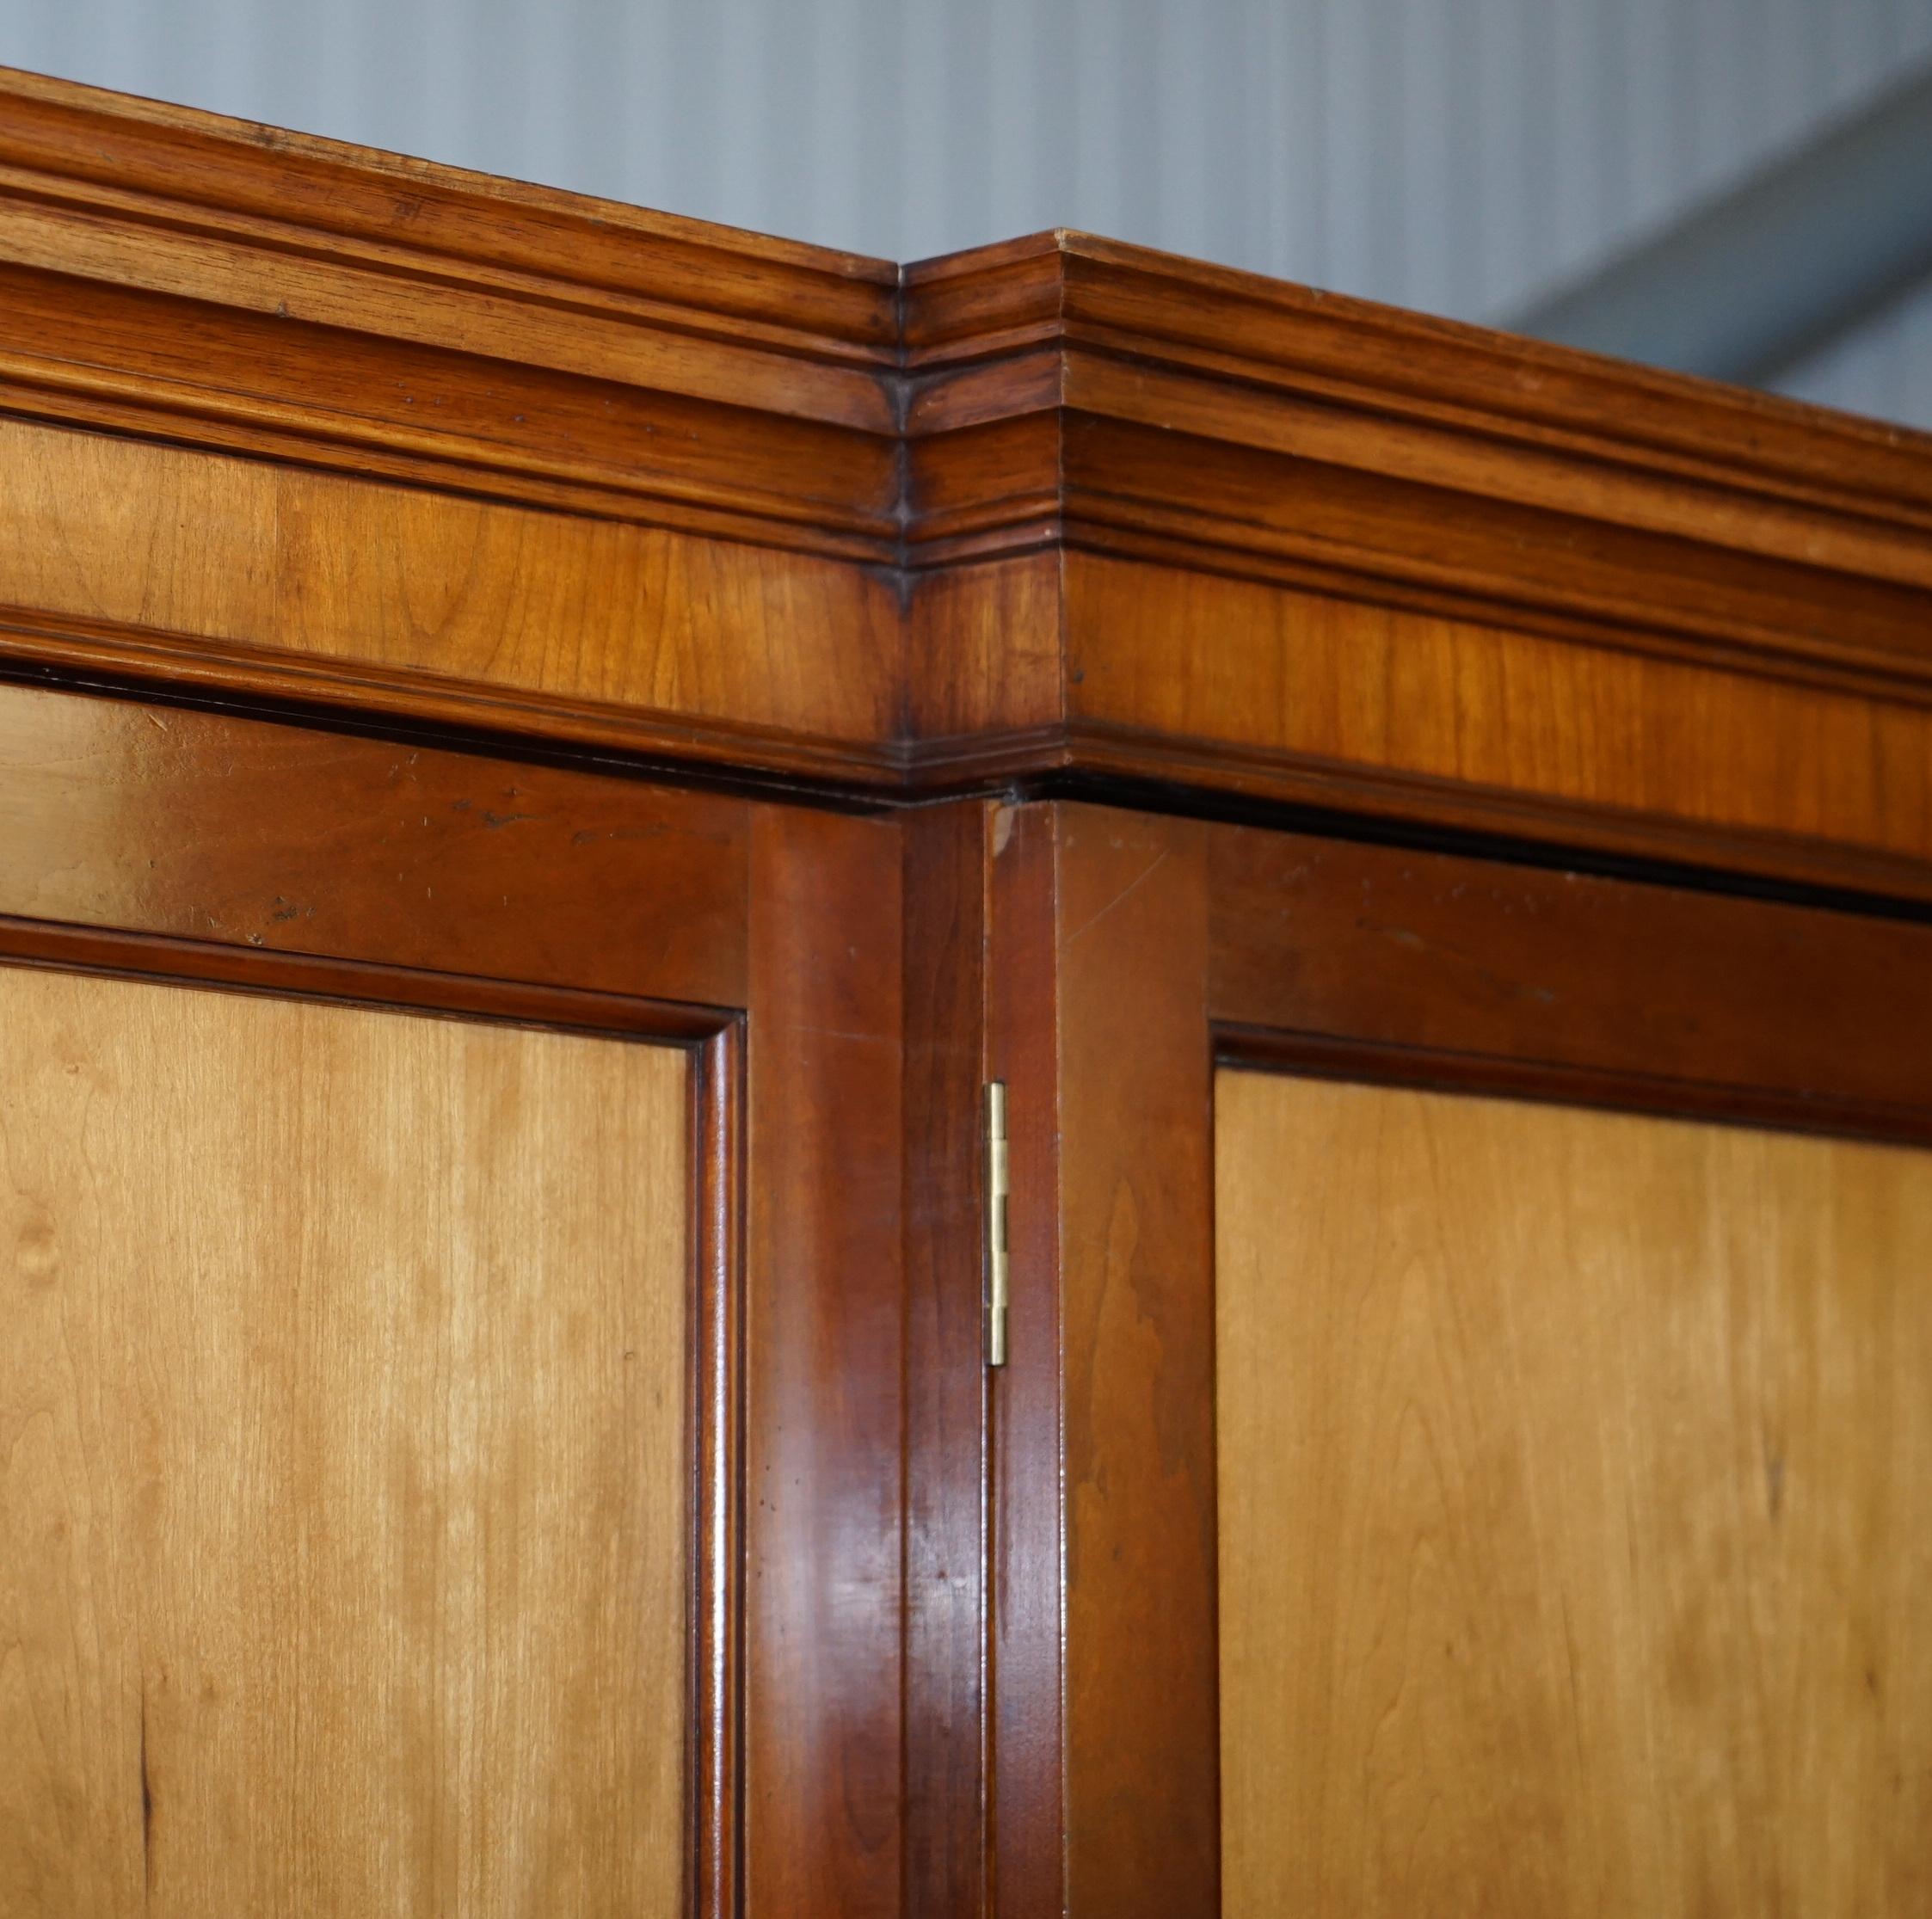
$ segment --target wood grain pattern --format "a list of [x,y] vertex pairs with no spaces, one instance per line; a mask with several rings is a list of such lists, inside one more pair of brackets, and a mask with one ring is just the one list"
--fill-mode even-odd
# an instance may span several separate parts
[[1063,510],[1070,544],[1204,570],[1303,584],[1347,602],[1389,605],[1705,664],[1714,659],[1813,685],[1852,684],[1925,695],[1923,535],[1889,541],[1855,521],[1834,538],[1787,507],[1761,500],[1706,509],[1704,491],[1625,509],[1612,474],[1583,497],[1545,462],[1492,485],[1487,452],[1453,445],[1446,459],[1406,460],[1375,421],[1293,407],[1277,421],[1268,402],[1215,391],[1204,408],[1166,400],[1159,382],[1137,371],[1123,376],[1139,406],[1132,423],[1069,413],[1065,434]]
[[497,357],[565,366],[616,360],[627,372],[682,373],[689,391],[708,378],[720,397],[750,398],[793,357],[828,362],[819,381],[796,395],[801,409],[840,394],[846,411],[883,419],[886,409],[864,371],[890,358],[896,273],[889,262],[742,232],[12,71],[0,69],[0,183],[9,197],[9,256],[72,272],[310,321],[340,322],[370,334],[434,339]]
[[1932,438],[1061,232],[899,269],[15,75],[0,77],[0,453],[16,481],[0,501],[0,654],[56,667],[491,729],[895,798],[998,790],[1016,778],[1119,779],[1545,840],[1921,901],[1932,898]]
[[1924,437],[1737,391],[1500,336],[1062,231],[909,268],[906,322],[914,549],[930,538],[933,559],[1045,538],[1187,569],[1298,581],[1347,602],[1412,605],[1443,615],[1697,657],[1750,655],[1746,671],[1813,676],[1861,670],[1925,687],[1925,536],[1932,520]]
[[[887,262],[477,173],[11,69],[0,69],[6,108],[4,152],[9,163],[62,179],[77,201],[93,186],[183,198],[209,212],[286,219],[351,242],[389,243],[446,262],[513,264],[748,320],[783,301],[793,328],[860,347],[882,345],[889,338],[894,271]],[[701,298],[692,276],[700,264],[711,268]]]
[[[1932,954],[1923,926],[1266,830],[1058,802],[1000,815],[991,870],[988,1042],[994,1069],[1009,1078],[1015,1165],[1012,1358],[993,1387],[990,1752],[994,1912],[1218,1912],[1224,1685],[1215,1381],[1229,1347],[1216,1333],[1212,1060],[1512,1093],[1523,1126],[1609,1123],[1582,1101],[1924,1141],[1932,1135],[1920,1001]],[[1852,1321],[1823,1316],[1819,1254],[1753,1325],[1804,1328],[1785,1353],[1837,1368],[1832,1426],[1806,1429],[1829,1449],[1869,1391],[1898,1445],[1850,1491],[1865,1498],[1880,1472],[1930,1485],[1932,1426],[1895,1413],[1915,1356],[1888,1375],[1874,1295],[1853,1289]],[[1681,1122],[1687,1167],[1713,1139],[1847,1157],[1839,1165],[1932,1166],[1915,1155]],[[1756,1712],[1766,1742],[1802,1738],[1804,1703],[1710,1675],[1707,1713]],[[1451,1842],[1438,1878],[1410,1880],[1391,1911],[1489,1911]],[[1895,1798],[1883,1813],[1895,1910],[1911,1910],[1918,1804]],[[1348,1190],[1332,1202],[1368,1237],[1414,1214],[1403,1193]],[[1904,1532],[1922,1514],[1895,1506],[1873,1604],[1903,1608]],[[1298,1900],[1295,1888],[1237,1907],[1231,1881],[1225,1910],[1356,1911],[1354,1890]],[[1743,1376],[1673,1331],[1677,1388]],[[1449,1729],[1438,1742],[1479,1797],[1494,1753]],[[1778,1904],[1751,1891],[1740,1901],[1656,1906],[1664,1911],[1837,1910],[1828,1897]],[[1908,1313],[1924,1257],[1899,1236],[1890,1300]],[[1548,1366],[1576,1366],[1596,1330],[1567,1323],[1547,1332]],[[1262,1394],[1279,1388],[1285,1362],[1241,1338]],[[1761,1561],[1775,1640],[1791,1565]],[[1862,1747],[1858,1778],[1910,1793],[1910,1753],[1895,1778]],[[1505,1785],[1541,1760],[1522,1739],[1494,1762]],[[1746,1207],[1722,1243],[1747,1261],[1758,1216]],[[1356,1393],[1368,1400],[1387,1344],[1361,1348]],[[1487,1560],[1457,1586],[1474,1611],[1490,1603]],[[1292,1204],[1302,1188],[1278,1166],[1267,1175],[1270,1204]],[[1507,1840],[1527,1856],[1557,1842],[1547,1823]],[[1720,1238],[1678,1233],[1677,1274]],[[1819,1201],[1810,1225],[1828,1237],[1853,1217]],[[1298,1576],[1315,1577],[1293,1533],[1276,1533]],[[1800,1242],[1778,1214],[1766,1231],[1774,1251]],[[1684,1482],[1709,1465],[1707,1414]],[[1923,1320],[1900,1339],[1900,1354],[1923,1354]],[[1425,1820],[1415,1857],[1437,1842]]]
[[901,842],[895,822],[771,806],[754,814],[750,888],[743,1481],[748,1522],[744,1571],[746,1909],[758,1919],[889,1919],[899,1912],[904,1870],[904,1283]]
[[891,590],[858,567],[649,528],[477,501],[450,495],[0,419],[0,451],[15,478],[0,500],[0,651],[596,741],[629,747],[840,768],[866,765],[889,735],[897,704],[898,618]]
[[[1068,1900],[1073,1912],[1172,1918],[1218,1912],[1214,1679],[1213,1355],[1193,1339],[1193,1277],[1205,1257],[1212,1174],[1204,1123],[1211,1073],[1198,1022],[1208,963],[1207,889],[1199,822],[1069,809],[1061,816],[1061,1122],[1080,1141],[1062,1147],[1061,1242],[1065,1384],[1066,1682],[1070,1750]],[[1150,1776],[1138,1756],[1157,1741],[1167,1763]],[[1105,1114],[1129,1116],[1128,1124],[1097,1125]],[[1140,1669],[1134,1685],[1120,1682],[1128,1662]]]
[[[1622,482],[1726,479],[1765,496],[1923,526],[1932,501],[1923,464],[1927,436],[1771,396],[1591,354],[1061,229],[915,264],[903,270],[908,296],[903,329],[908,365],[922,377],[919,403],[950,422],[946,385],[1006,354],[1031,361],[1043,346],[1068,342],[1084,356],[1068,372],[1073,380],[1108,379],[1110,356],[1149,375],[1184,372],[1237,383],[1265,397],[1293,394],[1373,418],[1391,431],[1408,427],[1412,457],[1440,442],[1428,428],[1467,434],[1488,446],[1491,483],[1507,480],[1517,453],[1574,455],[1578,488],[1620,484],[1603,471],[1614,464]],[[1014,410],[994,406],[979,383],[981,421]],[[1148,382],[1139,409],[1152,419],[1158,381]],[[1124,397],[1117,411],[1129,417],[1136,403]]]
[[902,1879],[903,1385],[901,832],[895,823],[575,770],[120,699],[0,687],[0,952],[40,966],[91,969],[665,1040],[692,1049],[694,1246],[706,1281],[693,1331],[698,1450],[683,1506],[693,1595],[691,1871],[704,1919],[894,1912]]
[[987,848],[985,1076],[1007,1085],[1010,1191],[1007,1220],[1011,1288],[1008,1362],[987,1381],[988,1621],[985,1712],[988,1843],[987,1910],[1001,1919],[1066,1911],[1069,1839],[1066,1707],[1066,1549],[1061,1473],[1064,1401],[1060,1199],[1062,1133],[1058,1035],[1061,1006],[1057,944],[1060,853],[1055,808],[1031,804],[994,809]]
[[983,1365],[981,1087],[986,1073],[987,881],[992,809],[969,801],[918,811],[902,822],[904,1040],[905,1439],[906,1867],[902,1912],[978,1919],[985,1909],[987,1836],[982,1735],[987,1694],[987,1372]]
[[[1215,1057],[1924,1139],[1924,927],[1204,824],[1188,812],[1316,807],[1384,838],[1472,833],[1813,888],[1892,913],[1932,902],[1932,440],[1061,233],[899,270],[13,75],[0,80],[0,653],[7,675],[63,680],[62,693],[0,687],[0,950],[17,959],[676,1040],[691,1047],[696,1422],[683,1497],[692,1622],[683,1898],[711,1919],[941,1913],[1209,1916],[1220,1905],[1211,1069]],[[1014,1145],[1012,1363],[988,1382],[975,1363],[973,1093],[986,1072],[1008,1079]],[[1765,1849],[1757,1901],[1868,1893],[1831,1837]],[[1714,1774],[1781,1809],[1818,1758],[1734,1746]],[[967,793],[1000,800],[881,818],[665,786],[668,775],[883,808]],[[1158,819],[1041,800],[1127,783],[1169,810]],[[1876,1848],[1870,1885],[1924,1904],[1909,1858]],[[1792,1431],[1850,1387],[1802,1375]],[[1531,1878],[1565,1834],[1544,1821],[1511,1856]],[[1885,1791],[1883,1742],[1858,1748],[1847,1776]],[[1800,1522],[1797,1451],[1784,1466],[1785,1538]],[[452,1818],[431,1834],[438,1861],[474,1830]],[[76,697],[102,682],[173,701]]]
[[1381,610],[1254,583],[1074,554],[1068,558],[1070,710],[1076,720],[1202,746],[1190,770],[1213,784],[1265,785],[1260,755],[1288,774],[1299,764],[1320,778],[1354,771],[1414,784],[1396,801],[1418,818],[1459,791],[1515,803],[1490,823],[1572,840],[1664,820],[1729,838],[1730,864],[1750,858],[1738,840],[1755,835],[1758,862],[1773,862],[1795,841],[1840,847],[1904,885],[1932,844],[1932,711],[1848,692],[1830,692],[1394,610]]
[[1617,1916],[1787,1911],[1881,1916],[1920,1909],[1932,1895],[1932,1674],[1918,1601],[1932,1572],[1932,1410],[1918,1386],[1932,1362],[1932,1160],[1916,1151],[1227,1071],[1216,1082],[1216,1272],[1227,1910]]
[[1198,1335],[1199,1276],[1210,1262],[1209,1055],[1203,1015],[1209,953],[1204,829],[1197,822],[1061,805],[1013,809],[994,827],[989,1047],[994,1073],[1007,1080],[1012,1166],[1011,1356],[993,1389],[994,1911],[1017,1918],[1045,1911],[1169,1919],[1218,1910],[1212,1347]]
[[0,397],[10,410],[74,426],[167,436],[170,440],[500,498],[851,557],[889,559],[895,538],[895,448],[889,435],[747,405],[742,393],[729,405],[638,383],[643,366],[607,367],[598,376],[398,338],[57,273],[0,264]]
[[1014,559],[920,574],[912,581],[907,619],[909,731],[918,742],[916,776],[934,788],[944,784],[955,758],[964,761],[969,779],[979,776],[978,760],[988,751],[1007,750],[1017,735],[1031,756],[1052,740],[1066,714],[1058,621],[1063,593],[1061,556],[1042,551]]
[[0,969],[8,1035],[3,1143],[9,1338],[0,1349],[0,1904],[22,1913],[674,1911],[683,1873],[689,1497],[686,1428],[687,1103],[683,1056],[658,1048],[20,969]]
[[409,480],[452,489],[884,562],[894,544],[895,269],[888,262],[784,243],[0,69],[0,403],[46,420]]
[[1932,927],[1619,880],[1246,827],[1210,828],[1211,958],[1209,999],[1224,1058],[1293,1060],[1304,1069],[1523,1092],[1576,1103],[1713,1113],[1808,1129],[1898,1139],[1932,1140],[1927,1061],[1932,1060]]
[[0,914],[237,946],[251,954],[284,951],[717,1007],[742,1006],[747,991],[748,805],[735,797],[195,710],[0,684]]

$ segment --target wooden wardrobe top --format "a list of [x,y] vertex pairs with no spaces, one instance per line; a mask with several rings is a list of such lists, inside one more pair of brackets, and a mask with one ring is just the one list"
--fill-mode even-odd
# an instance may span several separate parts
[[890,797],[1029,780],[1126,781],[1731,869],[1901,898],[1932,899],[1932,436],[1061,231],[901,268],[16,73],[0,73],[0,436],[15,484],[0,504],[0,653],[78,671],[479,727]]

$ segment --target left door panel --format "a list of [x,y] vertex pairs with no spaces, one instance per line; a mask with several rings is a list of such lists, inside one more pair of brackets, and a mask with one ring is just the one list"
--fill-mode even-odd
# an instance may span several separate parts
[[65,972],[0,967],[0,1908],[19,1914],[673,1912],[684,1878],[691,1473],[686,1412],[691,1106],[686,1050],[626,1040]]

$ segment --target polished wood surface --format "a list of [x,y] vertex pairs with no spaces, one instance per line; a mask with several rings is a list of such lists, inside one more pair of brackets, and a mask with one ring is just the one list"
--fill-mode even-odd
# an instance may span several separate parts
[[[1923,436],[1061,232],[908,269],[908,564],[962,646],[914,651],[915,710],[978,738],[915,736],[913,761],[929,778],[1039,766],[1710,864],[1924,897],[1928,549],[1932,483]],[[1026,687],[1043,640],[1059,648],[1059,687],[994,719],[969,698],[974,601],[990,608],[1018,555],[1045,546],[1065,563],[1056,612],[1012,642]]]
[[987,1501],[988,1376],[984,1362],[981,1222],[984,1172],[981,1130],[988,978],[986,870],[998,816],[986,803],[970,800],[915,812],[901,827],[903,868],[905,1362],[905,1584],[906,1866],[902,1909],[908,1915],[981,1914],[988,1885],[982,1731],[988,1695]]
[[[1216,1338],[1212,1061],[1289,1068],[1300,1074],[1514,1095],[1523,1130],[1609,1122],[1587,1106],[1695,1114],[1713,1123],[1664,1129],[1712,1154],[1728,1139],[1822,1157],[1810,1194],[1867,1163],[1923,1166],[1917,1155],[1805,1139],[1799,1130],[1920,1143],[1932,1141],[1924,981],[1932,975],[1932,928],[1901,921],[1230,824],[1060,802],[1000,810],[989,898],[988,1059],[1008,1081],[1014,1167],[1012,1357],[992,1385],[989,1758],[995,1913],[1217,1914],[1223,1713],[1215,1376],[1227,1350]],[[1894,1800],[1884,1836],[1897,1886],[1920,1868],[1916,1809]],[[1739,1712],[1734,1672],[1713,1682],[1709,1713]],[[1910,1428],[1898,1425],[1900,1475],[1926,1472]],[[1710,1346],[1684,1352],[1678,1384],[1717,1362]],[[1397,1205],[1387,1195],[1362,1200],[1360,1232]],[[1902,1312],[1923,1260],[1888,1281]],[[1740,1259],[1751,1245],[1748,1213],[1732,1233]],[[1775,1215],[1766,1244],[1797,1244]],[[1277,1170],[1281,1204],[1300,1189]],[[1812,1226],[1837,1231],[1823,1199]],[[1738,1121],[1794,1129],[1745,1134]]]
[[[1220,1847],[1211,1084],[1213,1061],[1908,1141],[1932,1140],[1924,978],[1932,975],[1932,439],[1060,231],[903,269],[13,74],[0,79],[0,955],[23,963],[659,1043],[685,1050],[692,1301],[683,1896],[698,1916],[1215,1913]],[[977,1356],[978,1083],[1011,1089],[1013,1358],[989,1379]]]
[[1207,1919],[1218,1910],[1212,1344],[1197,1337],[1196,1275],[1210,1263],[1209,1056],[1200,1015],[1208,960],[1207,876],[1198,823],[1074,806],[1006,809],[994,829],[988,1047],[993,1073],[1007,1080],[1012,1166],[1011,1357],[993,1384],[994,1910],[1005,1919],[1045,1911]]
[[428,717],[665,753],[860,774],[880,757],[896,698],[897,612],[891,592],[859,568],[806,556],[250,460],[0,419],[0,452],[15,477],[0,501],[0,654],[368,709],[390,707]]
[[901,1910],[904,1670],[903,1453],[905,1423],[901,845],[891,822],[780,808],[758,808],[753,821],[748,1039],[745,1372],[743,1629],[746,1637],[745,1901],[749,1914],[885,1919]]
[[414,969],[429,992],[432,975],[467,975],[658,1001],[741,1007],[748,992],[750,810],[740,799],[391,741],[378,741],[181,708],[0,685],[0,914],[187,940],[255,956],[282,951]]
[[[1064,1405],[1068,1738],[1076,1759],[1069,1780],[1068,1898],[1076,1912],[1203,1914],[1215,1910],[1215,1724],[1210,1703],[1214,1591],[1212,1352],[1193,1341],[1191,1277],[1204,1257],[1213,1175],[1201,1117],[1208,1104],[1209,1063],[1196,1018],[1207,961],[1205,883],[1197,822],[1072,809],[1060,821],[1061,1119],[1086,1136],[1061,1156],[1060,1248]],[[1168,1756],[1165,1774],[1149,1777],[1136,1756],[1156,1739]],[[1088,1115],[1132,1116],[1102,1135]],[[1120,1683],[1124,1660],[1138,1667],[1135,1683]]]
[[876,550],[890,538],[890,443],[896,273],[889,263],[751,235],[0,69],[0,278],[9,321],[0,356],[6,403],[77,425],[138,431],[361,472],[374,464],[426,483],[599,512],[734,529],[788,544]]
[[1354,812],[1720,865],[1882,893],[1926,894],[1919,867],[1932,846],[1932,708],[1853,690],[1744,674],[1707,658],[1657,658],[1629,647],[1584,647],[1544,634],[1109,557],[1074,555],[1069,559],[1068,608],[1070,723],[1092,729],[1087,752],[1111,768]]
[[[1268,572],[1284,564],[1390,590],[1408,587],[1528,611],[1597,612],[1592,574],[1628,536],[1655,535],[1652,580],[1616,577],[1609,593],[1660,633],[1707,613],[1738,623],[1732,634],[1819,660],[1853,649],[1851,635],[1806,633],[1796,612],[1751,601],[1758,560],[1830,566],[1871,583],[1928,581],[1921,537],[1932,514],[1923,435],[1737,390],[1061,231],[919,264],[907,270],[906,349],[914,378],[908,428],[934,511],[914,536],[992,549],[1037,537],[1041,501],[1013,482],[1057,460],[1056,505],[1080,544],[1107,550],[1191,547],[1210,570]],[[954,458],[984,446],[988,431],[1057,409],[1060,434],[1012,446],[998,491],[964,483]],[[1594,536],[1566,556],[1563,578],[1539,577],[1537,551],[1588,525]],[[1897,630],[1871,652],[1922,671],[1923,642]],[[1398,529],[1412,510],[1429,513],[1437,542],[1404,551]],[[1704,570],[1719,552],[1737,564],[1726,600]],[[1309,516],[1297,530],[1277,509],[1294,498]]]
[[[85,277],[86,262],[48,249],[28,256],[58,259],[59,272],[0,263],[8,325],[0,356],[0,396],[20,410],[77,427],[138,433],[163,428],[187,444],[452,489],[496,500],[756,540],[799,551],[873,560],[890,553],[895,480],[889,439],[833,421],[745,407],[745,391],[723,406],[660,354],[647,385],[614,338],[605,353],[556,360],[527,334],[505,341],[517,358],[487,358],[436,342],[437,281],[419,287],[398,313],[398,333],[385,338],[340,324],[319,325],[251,309],[252,280],[227,285],[240,306]],[[840,384],[863,400],[873,384],[806,377],[798,397],[841,411]]]
[[1215,1085],[1216,1319],[1226,1911],[1620,1916],[1736,1912],[1905,1913],[1932,1899],[1932,1667],[1920,1600],[1932,1573],[1932,1160],[1921,1151],[1225,1070]]
[[902,1384],[900,833],[893,823],[601,773],[134,700],[0,686],[0,954],[32,965],[400,1008],[675,1044],[689,1061],[690,1254],[697,1274],[685,1401],[692,1412],[681,1543],[690,1594],[685,1860],[697,1919],[895,1912],[901,1878]]
[[0,452],[20,479],[0,507],[0,655],[67,674],[157,680],[213,698],[310,701],[900,799],[1071,778],[1562,845],[1923,903],[1932,899],[1931,440],[1923,435],[1059,231],[902,269],[17,75],[0,78]]
[[[37,177],[50,219],[81,227],[87,217],[145,239],[153,277],[210,261],[206,293],[218,292],[213,261],[288,251],[299,237],[335,240],[342,287],[370,291],[377,275],[406,262],[418,294],[430,292],[431,262],[504,297],[505,334],[532,309],[558,308],[552,323],[567,330],[572,317],[560,291],[606,293],[606,310],[659,318],[675,308],[690,330],[741,342],[778,335],[830,357],[874,358],[891,340],[894,270],[885,262],[434,163],[14,70],[0,69],[5,112],[3,152],[16,193]],[[170,205],[188,203],[203,214],[202,231],[169,236]],[[362,317],[366,330],[381,336],[385,314]]]
[[[1000,1919],[1067,1910],[1069,1755],[1066,1717],[1066,1539],[1061,1481],[1063,1404],[1059,1198],[1062,1144],[1059,1084],[1058,857],[1052,810],[1037,807],[997,807],[988,825],[983,1004],[985,1075],[1006,1084],[1009,1166],[1023,1169],[1008,1197],[1009,1295],[1007,1364],[988,1381],[986,1738],[988,1910]],[[983,1147],[953,1177],[971,1197],[983,1178]]]
[[1208,996],[1222,1055],[1425,1085],[1509,1091],[1573,1103],[1714,1115],[1875,1137],[1932,1141],[1931,929],[1919,924],[1462,858],[1229,826],[1209,830],[1210,959]]
[[22,1914],[674,1910],[682,1882],[687,1575],[686,1064],[661,1048],[0,967],[6,1047],[0,1195],[9,1250],[0,1381],[0,1907]]

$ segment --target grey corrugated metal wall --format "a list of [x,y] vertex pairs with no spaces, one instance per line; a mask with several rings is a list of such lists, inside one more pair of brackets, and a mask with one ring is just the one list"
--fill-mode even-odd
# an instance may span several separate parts
[[[0,0],[0,61],[272,122],[901,259],[1055,224],[1076,225],[1432,311],[1493,320],[1795,141],[1932,52],[1932,0]],[[1784,382],[1806,396],[1932,427],[1932,289],[1903,301]]]

